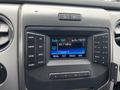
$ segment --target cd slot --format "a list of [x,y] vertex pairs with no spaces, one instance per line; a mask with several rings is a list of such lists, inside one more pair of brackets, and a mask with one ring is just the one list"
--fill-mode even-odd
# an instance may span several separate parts
[[77,78],[89,77],[90,75],[90,71],[81,71],[79,72],[69,72],[55,73],[51,73],[49,74],[49,78],[53,80],[56,79],[64,79]]

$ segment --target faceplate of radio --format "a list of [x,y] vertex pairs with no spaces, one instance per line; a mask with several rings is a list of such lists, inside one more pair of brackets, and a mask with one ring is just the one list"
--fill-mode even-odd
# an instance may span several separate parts
[[[94,79],[96,80],[102,77],[98,77],[100,76],[109,74],[108,73],[108,69],[107,68],[109,64],[109,42],[109,33],[108,29],[104,28],[100,28],[74,27],[43,27],[29,26],[31,27],[26,27],[24,34],[24,49],[25,55],[24,55],[26,83],[27,87],[32,87],[30,83],[35,82],[31,80],[33,79],[34,81],[36,77],[39,81],[37,84],[39,83],[41,85],[45,85],[44,81],[48,84],[53,81],[52,86],[51,90],[56,89],[54,82],[55,80],[59,83],[60,83],[59,80],[65,80],[62,82],[67,83],[66,79],[67,80],[75,80],[80,83],[81,82],[81,78],[85,80],[90,78],[94,78],[94,75],[98,78]],[[100,80],[101,84],[105,82],[101,78]],[[96,71],[99,67],[100,73]],[[44,87],[43,86],[44,90],[46,90],[49,88]],[[61,84],[63,87],[61,87],[62,89],[61,90],[64,88],[65,84],[63,85]],[[95,72],[99,74],[97,77],[95,74]],[[70,81],[68,86],[71,85]],[[38,85],[39,89],[42,88],[41,86],[39,87]],[[38,74],[37,70],[38,71],[40,72]],[[89,84],[91,85],[90,88],[93,84]]]
[[[46,64],[52,61],[63,61],[63,63],[65,66],[64,61],[71,61],[71,65],[75,59],[77,64],[78,60],[83,61],[86,59],[91,62],[106,65],[109,63],[109,34],[107,29],[103,28],[77,28],[71,27],[73,28],[65,27],[59,27],[57,30],[56,27],[27,27],[25,33],[25,43],[26,41],[25,48],[25,54],[26,52],[25,59],[25,67],[29,68],[38,67],[44,65],[48,65]],[[56,29],[56,33],[55,31]],[[90,51],[92,52],[89,52]]]

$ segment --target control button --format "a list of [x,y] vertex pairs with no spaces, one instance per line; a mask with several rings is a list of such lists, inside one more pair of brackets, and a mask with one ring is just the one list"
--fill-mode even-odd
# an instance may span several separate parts
[[28,54],[27,57],[27,61],[35,61],[35,54]]
[[36,43],[40,44],[44,42],[44,36],[42,35],[36,35],[36,40],[37,42]]
[[100,56],[95,55],[94,58],[100,59]]
[[34,35],[29,33],[28,34],[28,39],[35,39]]
[[72,58],[76,57],[76,55],[69,55],[70,58]]
[[103,55],[102,59],[105,60],[105,57]]
[[68,56],[66,55],[61,55],[62,58],[66,58]]
[[36,63],[39,65],[43,64],[44,62],[44,60],[40,60]]
[[35,64],[33,63],[29,63],[31,64],[28,64],[29,69],[30,68],[35,66]]
[[109,53],[107,51],[103,51],[102,54],[105,55]]
[[39,50],[40,49],[44,48],[43,45],[38,45]]
[[27,33],[27,45],[35,45],[35,35],[33,34]]
[[59,58],[59,55],[52,55],[53,58]]
[[36,50],[39,54],[39,52],[44,52],[44,43],[41,44],[37,43],[36,44]]
[[103,46],[103,49],[108,49],[108,47],[107,46]]
[[96,54],[100,54],[102,52],[100,51],[95,51]]
[[97,45],[94,45],[94,49],[100,49],[101,47]]
[[108,41],[105,41],[104,39],[103,44],[108,44]]
[[28,47],[27,45],[28,49],[34,49],[36,47],[33,45],[28,45]]
[[40,50],[39,48],[36,52],[36,57],[37,61],[40,59],[42,59],[43,61],[44,57],[44,49]]
[[44,53],[38,53],[36,56],[37,61],[44,61]]
[[43,57],[44,55],[44,53],[38,53],[39,58],[40,57]]
[[28,58],[34,58],[36,56],[34,55],[28,55]]

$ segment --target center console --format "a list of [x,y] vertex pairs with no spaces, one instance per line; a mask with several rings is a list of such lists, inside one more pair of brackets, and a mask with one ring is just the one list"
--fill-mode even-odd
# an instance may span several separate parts
[[[20,52],[19,56],[21,57],[19,61],[20,67],[20,73],[19,77],[23,77],[19,85],[25,86],[29,90],[66,90],[83,89],[81,90],[88,89],[94,89],[96,90],[102,88],[108,82],[110,78],[110,74],[109,70],[110,66],[110,39],[110,32],[109,28],[110,24],[109,15],[105,10],[101,9],[88,8],[64,6],[37,5],[23,5],[21,10],[20,21],[20,34],[19,38],[20,44]],[[23,75],[24,72],[24,77]]]
[[[26,78],[26,84],[28,88],[28,89],[33,90],[36,86],[37,90],[41,89],[46,90],[62,90],[78,88],[98,88],[107,81],[108,77],[107,77],[109,72],[107,67],[109,64],[109,33],[108,29],[102,28],[98,28],[68,27],[26,27],[25,32],[25,40],[24,38],[25,45],[25,49],[24,47],[25,53],[25,64],[26,72],[25,70]],[[100,83],[95,83],[98,82]],[[47,87],[45,86],[48,85]]]
[[15,1],[0,0],[0,90],[110,90],[119,89],[120,75],[120,39],[120,12],[119,14],[120,7],[119,3],[113,2],[83,1],[77,0],[73,2],[61,0],[57,1],[53,0],[13,0]]

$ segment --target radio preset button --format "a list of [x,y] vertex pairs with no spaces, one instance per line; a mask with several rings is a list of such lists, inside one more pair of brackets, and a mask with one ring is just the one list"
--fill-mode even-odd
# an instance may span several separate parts
[[27,45],[35,45],[35,35],[33,34],[27,33]]
[[38,45],[39,49],[43,48],[43,45]]
[[36,38],[37,43],[44,43],[44,36],[40,35],[37,35]]
[[28,58],[34,58],[36,56],[34,55],[28,55]]
[[29,63],[31,64],[28,64],[29,69],[30,68],[35,66],[35,64],[33,63]]
[[45,61],[41,60],[37,62],[39,66],[40,65],[44,63],[44,62]]
[[94,58],[100,59],[100,56],[95,55]]
[[28,45],[28,47],[27,45],[28,49],[34,49],[35,47],[35,45]]
[[38,53],[39,58],[40,57],[44,56],[44,54],[42,53]]

